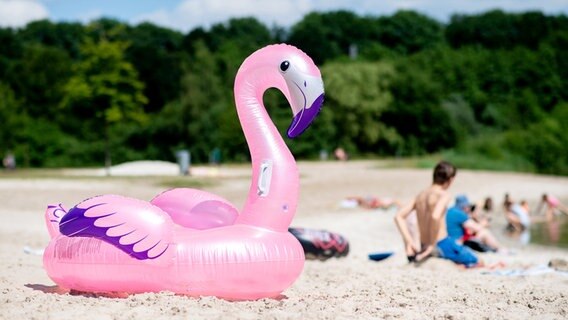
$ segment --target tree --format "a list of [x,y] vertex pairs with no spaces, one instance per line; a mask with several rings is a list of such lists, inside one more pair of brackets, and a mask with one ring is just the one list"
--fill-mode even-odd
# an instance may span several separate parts
[[314,12],[307,15],[299,22],[292,27],[288,41],[292,44],[304,50],[319,66],[328,60],[347,55],[351,45],[361,43],[363,39],[367,38],[366,34],[367,26],[362,26],[362,20],[356,14],[346,11],[336,11],[323,13]]
[[534,164],[538,172],[543,173],[559,175],[568,175],[568,150],[566,146],[568,143],[568,137],[566,134],[565,125],[568,120],[568,104],[565,102],[556,107],[551,113],[551,117],[545,118],[522,129],[508,132],[506,136],[506,143],[505,147],[509,148],[527,159]]
[[390,123],[404,139],[404,144],[399,151],[404,154],[421,154],[435,152],[453,147],[457,144],[457,134],[451,123],[449,114],[442,106],[440,84],[433,80],[428,73],[424,72],[403,60],[396,65],[396,76],[391,84],[394,104],[385,113],[383,117],[385,123]]
[[270,31],[266,26],[255,18],[251,17],[247,18],[235,18],[231,19],[226,23],[222,23],[213,25],[209,33],[210,35],[210,43],[207,43],[210,50],[215,51],[221,47],[225,41],[231,40],[237,42],[237,46],[242,50],[250,53],[272,42],[272,39]]
[[263,24],[254,18],[229,19],[228,23],[214,25],[211,29],[209,50],[214,53],[215,59],[218,66],[217,73],[223,80],[223,86],[228,90],[232,92],[233,85],[236,73],[240,65],[246,57],[258,49],[263,47],[272,43],[272,38],[269,29]]
[[359,151],[378,152],[382,147],[383,151],[398,143],[399,137],[393,129],[388,127],[381,117],[392,102],[391,86],[394,75],[393,65],[386,63],[354,62],[346,63],[328,63],[322,67],[322,74],[325,82],[326,94],[325,108],[334,110],[334,117],[333,124],[336,128],[338,142],[348,148],[359,147]]
[[22,43],[20,39],[12,29],[0,28],[0,43],[3,45],[0,45],[0,79],[5,79],[7,75],[7,72],[10,68],[13,62],[21,57],[22,47]]
[[48,20],[38,20],[30,23],[18,33],[23,42],[26,43],[35,45],[39,44],[64,50],[73,58],[77,58],[79,55],[79,48],[86,34],[85,26],[78,22],[72,23],[63,22],[55,23]]
[[148,98],[148,103],[145,107],[146,112],[158,112],[164,105],[178,97],[180,88],[180,82],[183,70],[182,63],[184,55],[181,51],[182,34],[178,32],[164,28],[156,26],[150,23],[143,23],[127,31],[130,44],[126,51],[126,57],[135,67],[139,73],[140,80],[145,83],[144,95]]
[[89,131],[97,138],[103,138],[105,142],[105,164],[108,174],[111,163],[110,137],[109,132],[111,127],[122,121],[133,120],[141,123],[146,119],[142,107],[148,101],[143,94],[144,84],[138,80],[138,73],[131,64],[125,61],[124,53],[128,46],[125,42],[112,42],[102,38],[98,43],[88,39],[81,47],[82,60],[74,65],[74,74],[64,88],[65,95],[61,105],[76,117],[79,123],[74,124],[74,128],[83,127],[82,132]]
[[492,10],[478,15],[453,15],[449,24],[446,28],[445,33],[447,41],[455,48],[472,45],[493,49],[497,49],[502,48],[511,49],[515,47],[525,47],[534,50],[552,34],[558,30],[566,29],[568,20],[565,16],[546,16],[541,12],[537,11],[533,11],[521,13],[507,13],[500,10]]
[[69,79],[71,75],[71,68],[67,52],[59,48],[42,45],[35,43],[25,46],[22,54],[22,58],[13,64],[8,76],[12,83],[15,91],[17,95],[25,99],[25,109],[31,117],[56,118],[58,111],[56,107],[62,98],[63,92],[63,87]]
[[394,49],[403,54],[410,54],[439,45],[444,42],[443,31],[443,27],[440,23],[433,19],[413,11],[402,10],[397,12],[392,17],[382,17],[377,19],[376,35],[372,36],[385,46]]
[[[179,120],[184,129],[181,136],[183,143],[191,146],[192,156],[201,161],[206,160],[211,149],[215,147],[225,147],[220,145],[222,142],[219,138],[220,132],[234,127],[221,123],[223,112],[230,112],[229,107],[233,105],[232,100],[232,89],[224,87],[217,71],[216,62],[208,48],[202,42],[195,44],[196,51],[195,56],[190,60],[187,72],[182,79],[182,90],[180,100],[181,107]],[[235,132],[231,130],[233,138],[227,137],[224,142],[228,144],[236,145],[239,139],[235,137],[242,136],[240,131]],[[238,122],[236,116],[228,120]]]
[[2,154],[8,150],[13,150],[17,145],[19,141],[19,130],[25,122],[25,115],[22,111],[21,106],[21,101],[18,101],[13,91],[10,87],[0,81],[0,117],[2,124],[0,127],[0,146],[3,146],[0,150]]

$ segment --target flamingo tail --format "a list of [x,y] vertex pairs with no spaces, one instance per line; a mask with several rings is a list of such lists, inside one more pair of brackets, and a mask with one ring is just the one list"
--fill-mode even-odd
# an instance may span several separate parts
[[45,214],[45,218],[46,226],[48,230],[50,237],[53,238],[60,234],[59,227],[59,223],[61,219],[67,212],[63,207],[61,203],[57,204],[52,204],[48,205]]

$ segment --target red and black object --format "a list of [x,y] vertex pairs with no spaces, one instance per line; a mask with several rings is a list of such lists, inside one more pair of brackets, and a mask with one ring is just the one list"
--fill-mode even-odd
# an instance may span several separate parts
[[349,252],[349,243],[347,239],[339,234],[323,230],[318,230],[306,228],[289,228],[288,231],[297,238],[303,247],[306,258],[313,259],[326,260],[333,257],[337,258],[346,256]]

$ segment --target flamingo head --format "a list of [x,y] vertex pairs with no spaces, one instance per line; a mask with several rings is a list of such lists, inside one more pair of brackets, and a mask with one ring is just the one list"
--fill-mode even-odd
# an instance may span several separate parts
[[[252,54],[242,63],[236,78],[235,85],[256,83],[252,86],[257,88],[261,97],[266,89],[273,87],[281,90],[289,102],[293,115],[293,119],[287,131],[288,138],[295,138],[305,131],[320,112],[324,99],[324,88],[321,73],[311,58],[304,52],[293,46],[285,44],[276,44],[263,47]],[[247,77],[253,74],[256,82]]]
[[276,64],[278,71],[283,78],[287,88],[283,91],[289,101],[293,114],[293,119],[287,131],[288,138],[295,138],[304,132],[318,115],[322,107],[324,99],[324,90],[322,77],[319,70],[310,57],[300,50],[291,45],[277,45],[279,50],[278,58]]

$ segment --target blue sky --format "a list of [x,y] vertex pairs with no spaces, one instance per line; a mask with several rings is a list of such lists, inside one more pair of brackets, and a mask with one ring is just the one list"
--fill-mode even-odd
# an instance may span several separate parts
[[86,22],[103,16],[115,18],[133,24],[148,21],[167,27],[186,32],[198,26],[207,27],[215,23],[222,22],[232,17],[254,16],[268,25],[277,24],[284,27],[289,26],[300,20],[307,13],[314,11],[325,11],[347,9],[362,15],[389,15],[400,9],[413,9],[441,21],[447,21],[452,13],[477,13],[497,8],[512,12],[539,10],[549,14],[561,14],[568,15],[568,0],[399,0],[94,0],[0,0],[0,26],[20,27],[31,21],[45,18],[55,21],[75,21]]

